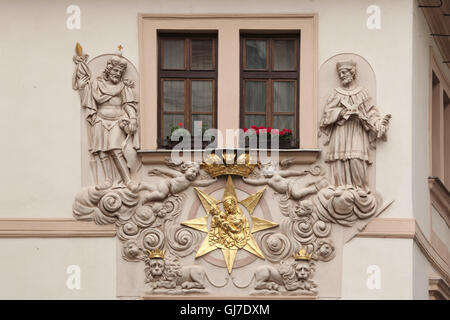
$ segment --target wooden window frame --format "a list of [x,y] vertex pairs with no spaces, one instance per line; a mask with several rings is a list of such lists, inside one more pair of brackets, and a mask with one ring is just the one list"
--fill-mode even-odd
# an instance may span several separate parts
[[[159,148],[167,148],[167,142],[164,133],[163,118],[164,114],[184,114],[183,127],[191,133],[192,121],[192,115],[199,114],[212,115],[212,128],[217,128],[217,63],[218,59],[217,40],[217,33],[203,33],[169,32],[171,33],[160,32],[157,36],[158,50],[157,48],[158,64],[158,110],[157,133],[158,131],[157,144]],[[163,80],[180,80],[184,81],[184,98],[185,104],[183,113],[179,112],[172,112],[164,111],[163,104]],[[212,112],[192,112],[192,94],[191,89],[193,80],[212,80]],[[164,48],[161,42],[165,39],[181,39],[185,41],[184,50],[184,69],[163,69],[163,52]],[[192,69],[192,40],[203,39],[212,40],[212,70],[198,69]]]
[[[248,33],[242,32],[240,35],[240,89],[240,126],[242,129],[245,125],[245,115],[266,115],[266,127],[273,127],[273,119],[275,115],[294,115],[294,140],[292,144],[292,148],[298,148],[300,143],[299,134],[299,94],[300,86],[299,82],[300,78],[300,57],[299,57],[301,42],[301,32],[285,33],[262,32],[254,33]],[[277,81],[295,81],[294,113],[275,112],[273,100],[273,83]],[[266,112],[245,112],[245,81],[266,81]],[[274,46],[273,44],[275,40],[295,40],[294,50],[295,60],[295,70],[273,70],[274,58]],[[246,49],[245,40],[267,40],[266,53],[266,69],[245,69],[246,57]]]
[[[159,87],[158,72],[158,33],[175,32],[198,33],[217,33],[218,37],[217,46],[218,57],[217,64],[217,124],[220,131],[228,129],[236,130],[240,129],[240,100],[241,94],[239,76],[240,53],[238,48],[240,44],[240,33],[246,33],[266,31],[276,33],[297,31],[301,33],[301,46],[299,54],[300,61],[299,102],[299,137],[300,143],[299,148],[280,152],[280,158],[287,157],[295,157],[298,163],[309,164],[317,160],[320,154],[319,141],[317,133],[319,129],[318,86],[319,67],[318,54],[318,27],[319,17],[317,13],[305,12],[306,13],[270,14],[220,14],[216,13],[198,14],[182,14],[138,13],[138,21],[140,109],[139,124],[140,148],[138,152],[144,164],[161,163],[172,151],[158,148],[158,91]],[[236,140],[225,139],[217,144],[217,148],[237,148]],[[238,50],[229,50],[234,47]]]

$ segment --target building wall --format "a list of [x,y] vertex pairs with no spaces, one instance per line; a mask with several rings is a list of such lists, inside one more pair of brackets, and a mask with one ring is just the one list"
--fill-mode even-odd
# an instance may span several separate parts
[[[111,238],[74,238],[56,239],[46,238],[22,239],[0,239],[0,258],[1,262],[0,273],[0,299],[116,299],[116,254],[114,249],[115,239]],[[77,276],[70,266],[79,266],[80,275],[80,288],[70,290],[67,285],[68,280],[70,288],[77,280],[70,277]]]
[[[402,239],[388,239],[356,238],[349,242],[344,248],[343,264],[342,287],[342,299],[412,299],[413,280],[413,271],[411,263],[413,256],[413,241]],[[379,280],[370,278],[379,276]],[[376,281],[379,281],[379,286],[375,285]]]
[[[435,56],[440,68],[449,80],[450,72],[449,68],[442,63],[443,59],[435,43],[432,38],[424,14],[415,2],[413,9],[413,33],[412,68],[413,72],[412,79],[412,169],[412,185],[413,215],[426,238],[431,241],[431,232],[438,233],[438,237],[444,242],[448,239],[450,231],[447,225],[440,215],[431,207],[428,179],[431,175],[430,168],[430,140],[429,117],[430,81],[430,46]],[[414,285],[414,298],[427,298],[429,272],[430,268],[421,251],[415,244],[413,253]],[[447,242],[447,256],[449,247]]]
[[[381,112],[393,115],[388,142],[378,144],[376,163],[377,190],[389,201],[395,200],[382,217],[417,218],[425,233],[431,227],[422,212],[427,212],[428,199],[424,197],[427,161],[426,112],[420,108],[428,104],[423,91],[428,87],[424,76],[427,72],[425,48],[430,41],[419,35],[426,33],[423,18],[419,18],[412,0],[379,0],[376,4],[381,8],[381,30],[369,30],[366,26],[367,17],[366,8],[374,3],[369,0],[328,0],[306,1],[291,0],[225,1],[140,0],[132,1],[96,1],[80,0],[75,3],[81,8],[81,30],[66,29],[67,8],[73,1],[11,1],[2,0],[0,26],[2,73],[0,87],[4,89],[2,108],[5,116],[0,119],[1,146],[4,155],[0,161],[1,166],[0,205],[0,218],[37,217],[70,217],[73,199],[81,184],[80,115],[78,94],[71,89],[74,48],[76,42],[81,43],[85,51],[93,57],[100,54],[114,52],[120,43],[124,48],[123,52],[139,69],[137,13],[319,13],[319,66],[332,56],[341,53],[353,53],[361,55],[371,64],[377,79],[376,101]],[[9,262],[0,266],[0,274],[15,278],[13,292],[10,285],[0,286],[0,298],[14,298],[29,297],[115,298],[114,273],[115,242],[110,239],[90,239],[0,239],[0,245],[8,254],[2,257]],[[346,247],[344,255],[343,298],[412,298],[412,259],[413,249],[411,240],[387,240],[354,238]],[[21,267],[27,258],[20,249],[33,256],[33,262],[42,273],[41,279],[53,276],[52,269],[64,273],[66,264],[77,261],[88,266],[93,289],[79,292],[64,292],[62,278],[55,278],[53,286],[45,286],[35,279],[30,279],[27,267]],[[385,291],[369,292],[363,288],[363,282],[353,281],[356,273],[363,279],[368,265],[378,262],[386,269]],[[373,256],[362,258],[359,252],[374,245]],[[404,252],[404,259],[388,266],[396,252]],[[45,249],[47,255],[34,253],[38,245]],[[413,75],[413,67],[418,63],[420,68]],[[394,286],[395,281],[400,281],[402,285]],[[422,200],[412,200],[419,195]]]

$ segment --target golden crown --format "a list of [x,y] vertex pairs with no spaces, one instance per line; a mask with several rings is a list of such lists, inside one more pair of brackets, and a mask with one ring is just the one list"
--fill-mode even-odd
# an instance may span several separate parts
[[164,259],[164,251],[157,248],[153,250],[147,250],[149,258],[152,259]]
[[295,261],[302,260],[307,261],[311,260],[312,256],[312,254],[309,254],[306,250],[305,248],[301,248],[298,253],[293,256]]
[[239,156],[237,160],[235,160],[236,155],[234,153],[230,154],[227,153],[223,155],[223,161],[219,156],[215,154],[210,154],[201,165],[202,169],[206,171],[213,178],[218,176],[225,175],[237,175],[245,177],[249,176],[257,165],[257,163],[252,163],[251,159],[249,154],[243,154]]

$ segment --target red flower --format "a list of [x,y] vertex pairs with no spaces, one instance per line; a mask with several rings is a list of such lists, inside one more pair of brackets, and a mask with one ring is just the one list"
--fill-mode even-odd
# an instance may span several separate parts
[[251,129],[256,129],[254,130],[258,129],[255,125],[250,126]]
[[184,125],[182,124],[184,123],[180,122],[179,121],[178,126],[182,127]]
[[243,128],[243,131],[244,133],[248,131],[248,128]]
[[263,126],[259,126],[261,127],[258,127],[258,129],[267,129]]
[[267,128],[267,132],[271,133],[272,129],[273,128],[269,127]]

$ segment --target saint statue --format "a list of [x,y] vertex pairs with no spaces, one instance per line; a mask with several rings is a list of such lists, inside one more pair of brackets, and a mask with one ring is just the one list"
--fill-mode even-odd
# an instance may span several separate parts
[[250,233],[249,223],[243,213],[238,206],[236,198],[233,196],[228,196],[223,199],[224,212],[215,207],[210,212],[213,217],[211,223],[210,241],[222,248],[235,249],[242,249],[247,243]]
[[320,130],[326,135],[326,143],[329,147],[324,160],[330,164],[331,183],[335,186],[351,185],[365,191],[369,191],[367,172],[367,165],[371,164],[369,157],[369,148],[374,148],[377,139],[386,139],[386,134],[391,116],[381,117],[376,107],[371,103],[368,91],[355,83],[356,75],[356,63],[352,61],[337,62],[337,72],[342,85],[334,89],[326,104],[320,124]]
[[[135,150],[139,147],[136,133],[138,124],[137,119],[137,102],[132,91],[134,83],[128,80],[123,80],[122,77],[127,67],[127,60],[118,53],[107,60],[105,68],[102,74],[94,79],[90,78],[90,71],[83,56],[76,57],[74,60],[77,66],[74,76],[78,84],[74,89],[80,89],[81,105],[86,111],[86,120],[88,124],[89,150],[91,157],[96,159],[103,174],[104,180],[101,184],[101,188],[110,188],[115,181],[114,168],[119,173],[122,183],[131,190],[137,190],[138,185],[131,179],[129,165],[124,155],[125,147]],[[95,171],[97,181],[99,176]]]

